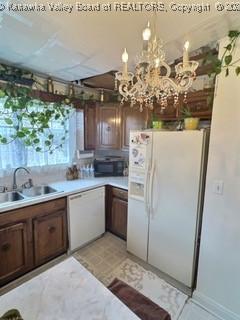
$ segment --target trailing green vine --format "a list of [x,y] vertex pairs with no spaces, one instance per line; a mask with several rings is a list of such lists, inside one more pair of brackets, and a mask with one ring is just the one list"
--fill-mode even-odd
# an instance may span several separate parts
[[[55,149],[62,147],[68,133],[68,131],[65,127],[66,120],[70,117],[72,109],[69,99],[64,99],[63,101],[59,102],[50,103],[42,101],[31,96],[32,90],[31,88],[18,86],[14,83],[9,83],[2,89],[0,89],[0,97],[1,101],[0,108],[0,117],[5,124],[10,128],[11,134],[7,136],[0,134],[0,144],[8,144],[13,142],[14,140],[19,139],[28,147],[33,147],[36,152],[43,152],[47,151],[52,154]],[[59,121],[64,128],[62,136],[59,142],[59,136],[57,140],[51,129],[51,121]],[[42,146],[42,142],[44,143],[44,147]]]
[[225,75],[228,76],[231,68],[235,68],[235,73],[238,77],[240,74],[240,58],[233,60],[233,55],[236,48],[236,46],[237,42],[240,37],[240,31],[236,30],[232,30],[228,32],[229,42],[224,48],[225,50],[221,58],[219,58],[215,55],[211,54],[208,55],[205,61],[205,63],[210,62],[212,65],[212,69],[210,73],[210,74],[214,73],[216,75],[220,74],[221,72],[225,71]]
[[25,82],[30,84],[34,82],[33,78],[34,76],[32,72],[19,68],[11,66],[5,65],[7,64],[0,63],[0,79],[7,81],[24,83]]

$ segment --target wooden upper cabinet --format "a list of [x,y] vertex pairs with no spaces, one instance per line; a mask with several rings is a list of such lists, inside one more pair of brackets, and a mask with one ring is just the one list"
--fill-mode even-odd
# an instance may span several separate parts
[[34,234],[34,241],[35,263],[37,266],[65,252],[67,248],[67,234],[66,211],[58,211],[58,212],[38,217],[33,220]]
[[98,134],[98,139],[97,148],[102,149],[119,149],[120,147],[120,119],[119,104],[115,103],[107,103],[104,105],[99,105],[97,108],[97,112]]
[[173,99],[169,99],[168,104],[165,108],[161,108],[161,105],[156,103],[154,105],[153,113],[156,118],[163,120],[174,120],[177,118],[178,114],[178,107],[174,105]]
[[[129,136],[130,130],[141,130],[147,128],[152,116],[157,119],[169,121],[182,119],[181,109],[184,105],[183,100],[183,95],[180,95],[178,105],[174,106],[173,99],[169,99],[168,104],[163,110],[159,104],[155,103],[153,112],[144,107],[143,112],[140,112],[138,107],[131,108],[129,102],[121,106],[117,103],[107,103],[100,105],[92,104],[85,107],[85,150],[102,149],[118,149],[127,150],[129,147]],[[213,89],[206,89],[201,91],[189,92],[187,95],[187,105],[191,111],[194,117],[198,117],[202,119],[211,119],[213,95],[214,93]]]
[[212,115],[212,107],[213,101],[214,89],[205,89],[201,90],[192,92],[188,92],[187,97],[187,101],[188,102],[184,103],[184,98],[182,94],[179,97],[178,105],[174,106],[173,99],[169,99],[168,104],[165,109],[161,109],[161,105],[155,103],[153,113],[156,118],[160,120],[180,120],[182,117],[182,110],[183,106],[187,106],[190,110],[193,116],[194,117],[198,117],[202,119],[211,119]]
[[[211,118],[212,112],[213,99],[214,95],[214,90],[212,89],[205,89],[205,90],[193,92],[188,93],[187,98],[187,105],[191,112],[194,117],[198,117],[203,119],[207,119]],[[181,110],[180,113],[181,115]]]
[[31,248],[29,247],[27,221],[22,221],[4,227],[0,227],[0,284],[3,284],[9,280],[18,276],[19,275],[24,273],[30,269],[32,265],[32,253],[30,253]]
[[94,150],[96,146],[96,133],[97,129],[96,110],[96,104],[91,104],[86,106],[85,105],[84,114],[84,144],[85,150]]
[[135,107],[131,108],[129,104],[125,103],[125,104],[121,106],[121,148],[124,149],[129,149],[130,130],[139,130],[146,129],[148,124],[148,111],[145,107],[142,112],[140,112],[138,107]]

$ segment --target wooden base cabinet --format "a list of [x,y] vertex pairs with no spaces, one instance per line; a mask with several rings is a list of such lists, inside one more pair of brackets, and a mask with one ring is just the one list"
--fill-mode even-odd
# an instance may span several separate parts
[[128,192],[125,190],[109,186],[107,189],[107,215],[106,220],[107,230],[111,232],[125,240],[126,240],[127,234],[127,223],[128,201]]
[[127,202],[124,200],[114,197],[112,200],[112,224],[111,229],[112,227],[112,232],[118,235],[124,239],[126,239],[127,231]]
[[31,254],[28,253],[32,249],[29,247],[27,227],[27,221],[21,221],[14,223],[7,226],[0,227],[0,283],[6,282],[12,278],[16,276],[20,275],[28,271],[32,267],[32,263]]
[[22,275],[40,265],[67,251],[67,233],[66,202],[66,198],[59,199],[2,213],[0,216],[0,286],[1,286]]
[[34,233],[34,242],[35,264],[40,265],[57,256],[66,251],[67,245],[67,241],[66,232],[67,228],[65,211],[60,211],[53,214],[49,214],[45,216],[35,218],[33,221]]

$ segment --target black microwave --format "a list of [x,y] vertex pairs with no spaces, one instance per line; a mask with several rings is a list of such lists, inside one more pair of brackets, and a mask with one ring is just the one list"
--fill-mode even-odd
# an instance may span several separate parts
[[125,163],[125,160],[121,158],[117,158],[107,157],[106,158],[96,159],[94,161],[94,176],[97,177],[117,176],[123,176],[124,167]]

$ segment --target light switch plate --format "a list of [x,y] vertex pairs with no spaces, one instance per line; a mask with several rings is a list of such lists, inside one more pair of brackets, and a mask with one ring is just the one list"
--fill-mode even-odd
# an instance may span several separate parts
[[215,180],[213,186],[213,191],[215,194],[222,195],[223,193],[224,186],[224,182],[221,180]]

